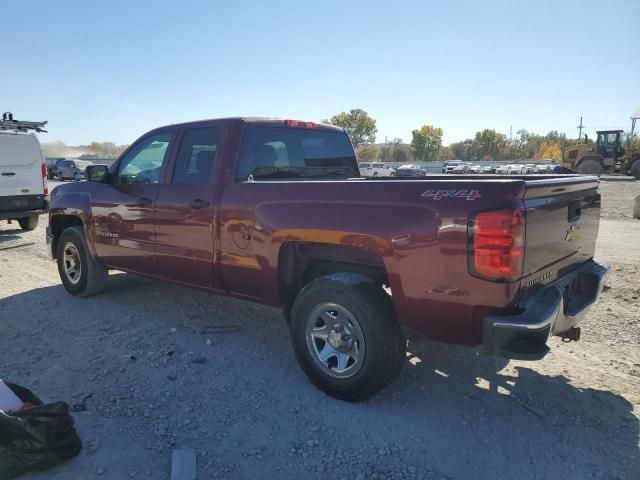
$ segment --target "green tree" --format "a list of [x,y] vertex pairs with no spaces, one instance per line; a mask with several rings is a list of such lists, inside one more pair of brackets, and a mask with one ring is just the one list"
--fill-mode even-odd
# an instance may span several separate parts
[[416,160],[429,161],[435,160],[438,152],[442,144],[442,137],[443,133],[442,129],[429,125],[424,125],[418,130],[412,130],[412,136],[411,149]]
[[375,161],[378,157],[378,149],[373,145],[361,145],[355,149],[356,157],[358,161]]
[[463,141],[450,144],[449,148],[452,151],[455,158],[465,161],[470,161],[476,157],[474,157],[476,149],[475,146],[475,141],[471,139],[467,139]]
[[363,109],[353,109],[348,112],[342,112],[334,116],[327,120],[323,120],[323,123],[328,123],[345,129],[349,136],[354,147],[357,147],[364,144],[371,144],[375,143],[377,131],[376,120],[371,117]]
[[491,129],[486,129],[481,132],[477,132],[475,136],[475,141],[477,152],[474,156],[475,159],[484,160],[494,160],[499,158],[499,153],[501,149],[506,143],[506,136]]
[[450,160],[456,159],[457,157],[450,146],[443,146],[439,149],[437,157],[438,162],[439,161]]

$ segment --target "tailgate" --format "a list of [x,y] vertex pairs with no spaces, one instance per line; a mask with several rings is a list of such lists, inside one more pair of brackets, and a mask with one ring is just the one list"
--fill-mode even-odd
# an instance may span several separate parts
[[524,199],[526,211],[526,228],[525,251],[522,286],[525,288],[548,283],[577,267],[594,256],[600,216],[600,195],[597,190],[599,180],[595,177],[573,177],[566,177],[527,181]]

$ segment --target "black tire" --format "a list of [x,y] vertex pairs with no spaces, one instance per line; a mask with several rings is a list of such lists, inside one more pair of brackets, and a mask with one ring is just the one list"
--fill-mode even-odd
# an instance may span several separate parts
[[[383,291],[381,285],[362,275],[350,273],[338,273],[319,278],[304,287],[295,300],[291,312],[291,335],[294,351],[301,367],[312,383],[329,395],[344,401],[355,402],[364,400],[376,394],[394,381],[399,374],[405,361],[406,343],[402,330],[397,322],[389,296]],[[355,318],[363,336],[363,358],[357,371],[347,378],[336,378],[320,367],[307,337],[307,324],[312,321],[312,312],[326,303],[336,304],[345,309]]]
[[576,169],[576,173],[580,174],[589,175],[595,175],[600,176],[603,170],[603,166],[601,162],[594,158],[588,158],[583,160],[578,164]]
[[77,172],[75,172],[74,175],[74,181],[78,182],[79,180],[80,182],[80,174]]
[[640,179],[640,158],[637,158],[633,160],[629,170],[630,175],[637,179]]
[[31,231],[37,228],[38,224],[39,217],[37,216],[32,216],[30,217],[26,217],[18,218],[18,222],[20,226],[23,231]]
[[63,182],[61,181],[65,181],[64,180],[62,173],[58,173],[57,176],[58,181]]
[[[107,268],[93,257],[89,251],[87,246],[83,228],[76,226],[64,230],[57,241],[57,247],[56,256],[59,274],[62,282],[66,290],[71,294],[75,296],[84,297],[95,295],[103,291],[106,285],[108,274]],[[66,273],[65,251],[70,244],[75,249],[80,267],[77,279],[73,280]]]

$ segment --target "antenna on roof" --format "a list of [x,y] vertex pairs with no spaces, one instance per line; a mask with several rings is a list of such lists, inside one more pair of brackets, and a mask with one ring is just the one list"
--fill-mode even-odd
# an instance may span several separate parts
[[29,130],[33,130],[40,133],[41,132],[45,133],[48,131],[43,128],[47,125],[47,121],[40,122],[26,121],[22,121],[14,120],[12,112],[5,112],[2,116],[2,120],[0,120],[0,130],[9,130],[21,132],[28,132]]

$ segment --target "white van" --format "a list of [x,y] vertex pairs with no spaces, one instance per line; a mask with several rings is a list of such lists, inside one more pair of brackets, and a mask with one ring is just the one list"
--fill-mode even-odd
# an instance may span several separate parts
[[22,230],[32,230],[36,228],[38,223],[38,216],[46,212],[48,205],[48,199],[47,170],[39,141],[35,135],[27,132],[30,130],[41,131],[46,122],[26,122],[14,121],[10,114],[5,114],[0,122],[0,220],[17,220]]

